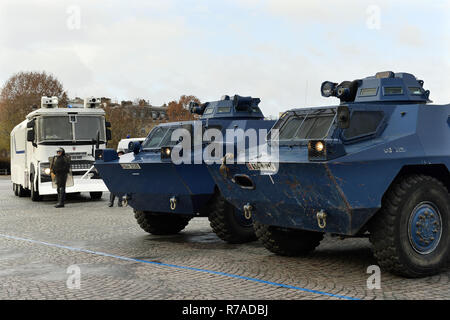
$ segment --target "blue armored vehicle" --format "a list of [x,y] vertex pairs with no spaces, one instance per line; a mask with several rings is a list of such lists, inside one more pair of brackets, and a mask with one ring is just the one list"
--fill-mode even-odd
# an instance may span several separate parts
[[262,161],[259,154],[241,165],[227,160],[221,165],[207,166],[224,197],[237,208],[241,208],[253,218],[256,234],[268,250],[281,255],[301,255],[316,249],[325,233],[343,236],[368,236],[373,246],[374,254],[383,270],[409,277],[418,277],[434,274],[446,266],[449,257],[450,173],[450,105],[431,105],[428,90],[424,90],[422,81],[407,73],[382,72],[373,76],[358,80],[339,83],[324,82],[321,88],[322,96],[340,98],[340,105],[295,109],[285,112],[268,135],[268,144],[279,143],[278,154],[271,153]]
[[[215,137],[206,137],[205,132],[215,132],[220,135],[226,135],[227,130],[265,129],[267,133],[276,121],[265,120],[259,107],[260,99],[235,95],[234,97],[225,96],[219,101],[200,104],[190,103],[190,112],[199,115],[199,120],[168,123],[160,124],[153,129],[142,144],[132,144],[129,148],[132,152],[123,155],[119,158],[115,150],[107,149],[97,152],[95,166],[110,191],[118,196],[125,198],[127,203],[134,209],[136,219],[141,228],[152,234],[161,235],[174,234],[184,229],[194,216],[208,217],[213,231],[222,239],[230,243],[240,243],[256,240],[251,218],[245,218],[244,213],[230,205],[221,195],[209,173],[206,165],[202,159],[203,151],[213,142]],[[176,154],[186,156],[185,150],[177,149],[183,141],[188,143],[190,154],[187,161],[174,163],[172,155]],[[178,129],[183,129],[188,133],[188,137],[182,136],[174,141],[172,136]]]

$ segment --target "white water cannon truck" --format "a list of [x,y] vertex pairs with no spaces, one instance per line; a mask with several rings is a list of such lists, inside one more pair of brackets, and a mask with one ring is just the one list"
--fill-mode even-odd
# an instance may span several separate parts
[[56,154],[57,149],[61,147],[65,149],[66,155],[70,157],[71,170],[66,188],[66,193],[74,193],[89,192],[92,199],[100,199],[103,192],[109,191],[93,165],[95,157],[95,150],[105,148],[107,141],[111,139],[110,123],[106,122],[104,110],[100,108],[101,99],[92,97],[84,100],[84,107],[72,108],[58,108],[58,97],[41,97],[41,108],[33,111],[27,115],[25,120],[16,126],[10,134],[11,142],[11,179],[15,195],[22,197],[31,196],[32,201],[40,201],[43,195],[50,195],[57,194],[56,186],[52,178],[52,173],[50,167],[50,161]]

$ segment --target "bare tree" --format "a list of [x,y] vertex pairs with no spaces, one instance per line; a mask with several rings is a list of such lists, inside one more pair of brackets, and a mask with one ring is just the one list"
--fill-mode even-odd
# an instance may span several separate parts
[[191,95],[190,96],[182,95],[178,101],[173,101],[168,103],[167,113],[169,121],[177,121],[194,120],[195,116],[189,112],[189,102],[193,101],[200,104],[200,100],[196,97]]
[[9,136],[12,129],[19,123],[24,120],[26,115],[31,112],[34,106],[40,106],[41,96],[58,96],[60,106],[66,106],[67,102],[67,95],[63,88],[62,83],[54,76],[45,72],[20,72],[11,76],[2,87],[0,95],[0,146],[9,148]]

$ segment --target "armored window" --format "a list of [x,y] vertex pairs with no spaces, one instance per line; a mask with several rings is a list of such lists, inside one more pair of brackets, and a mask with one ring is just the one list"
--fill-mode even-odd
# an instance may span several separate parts
[[213,113],[214,109],[213,107],[211,107],[207,108],[204,112],[204,115],[208,115]]
[[403,93],[403,88],[401,87],[384,87],[384,95],[402,95]]
[[407,88],[409,89],[411,95],[422,95],[423,93],[423,92],[422,88],[418,87],[411,87]]
[[335,115],[328,115],[326,116],[308,117],[304,122],[297,132],[294,138],[297,139],[320,139],[325,138],[331,125]]
[[359,96],[375,96],[377,94],[378,88],[362,88],[360,91]]
[[156,127],[156,128],[152,130],[148,138],[147,139],[143,144],[143,148],[146,149],[157,148],[159,145],[164,136],[168,129],[169,128],[160,127]]
[[333,114],[309,114],[305,116],[291,116],[287,121],[281,128],[279,134],[279,140],[293,140],[316,139],[322,139],[326,137],[333,122],[335,115]]
[[279,135],[279,139],[281,140],[285,140],[292,139],[297,130],[300,126],[302,123],[304,119],[303,117],[291,117],[288,121],[281,129]]
[[229,113],[231,111],[231,107],[218,107],[217,112],[218,113]]
[[350,127],[344,131],[344,138],[348,140],[364,136],[375,134],[382,121],[384,117],[383,112],[379,111],[353,111],[350,122]]

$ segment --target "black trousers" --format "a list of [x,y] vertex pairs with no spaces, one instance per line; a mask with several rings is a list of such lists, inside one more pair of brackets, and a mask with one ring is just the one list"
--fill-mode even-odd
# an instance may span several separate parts
[[58,181],[61,183],[57,183],[58,203],[58,205],[64,205],[65,200],[66,196],[66,179],[60,179],[64,181]]
[[[111,191],[110,196],[110,205],[112,206],[114,203],[114,201],[116,197],[116,195],[114,195]],[[122,197],[119,197],[118,202],[118,206],[122,206]]]

